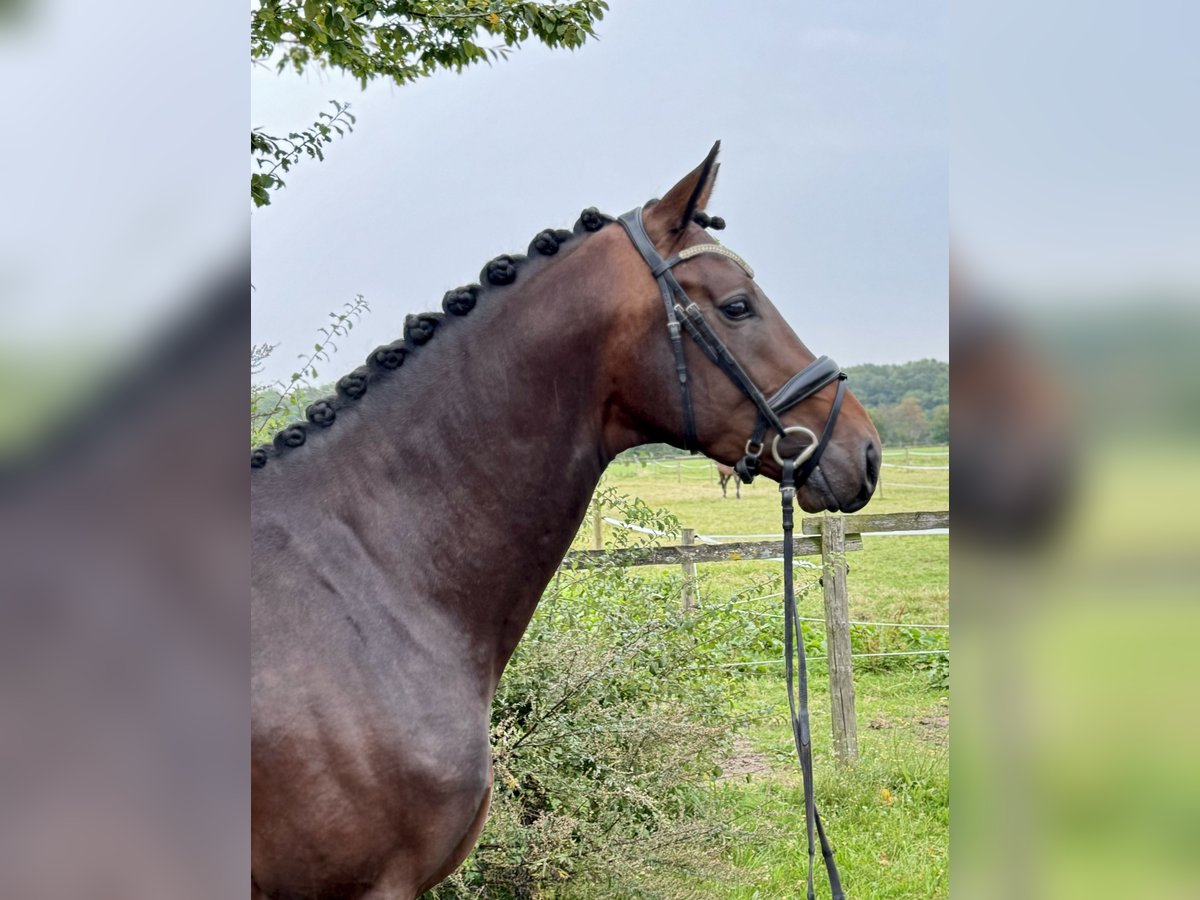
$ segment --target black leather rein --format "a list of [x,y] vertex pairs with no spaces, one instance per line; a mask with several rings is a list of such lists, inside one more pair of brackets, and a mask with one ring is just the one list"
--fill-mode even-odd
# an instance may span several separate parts
[[[704,253],[724,256],[753,275],[741,258],[717,244],[693,245],[664,261],[644,227],[642,207],[620,216],[619,221],[655,277],[663,301],[682,401],[686,448],[693,451],[699,447],[681,331],[686,330],[708,359],[721,369],[758,408],[757,424],[735,469],[744,483],[750,483],[758,473],[768,430],[773,428],[772,454],[782,470],[780,482],[784,541],[785,668],[792,729],[803,778],[808,853],[807,900],[814,900],[813,870],[815,861],[814,828],[818,836],[834,900],[845,900],[833,852],[815,804],[807,687],[807,670],[802,625],[796,609],[793,579],[793,506],[797,489],[813,473],[830,439],[843,402],[846,375],[834,361],[823,355],[791,378],[768,399],[713,330],[671,271],[677,265]],[[838,386],[830,413],[820,437],[804,426],[784,426],[779,415],[836,381]],[[789,434],[806,433],[811,441],[793,457],[781,457],[780,442]],[[793,688],[797,668],[799,677],[798,690]]]

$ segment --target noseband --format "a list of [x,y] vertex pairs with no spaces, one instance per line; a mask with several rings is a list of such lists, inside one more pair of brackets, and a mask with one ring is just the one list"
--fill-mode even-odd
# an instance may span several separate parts
[[[775,431],[770,451],[782,470],[780,482],[784,539],[785,667],[792,729],[803,777],[808,852],[807,899],[814,900],[813,870],[815,861],[814,828],[818,837],[834,900],[845,900],[833,852],[815,804],[807,690],[807,670],[802,627],[796,608],[793,583],[793,505],[797,487],[803,484],[815,469],[829,441],[844,399],[846,375],[835,362],[824,355],[791,377],[777,392],[767,399],[705,319],[671,272],[676,265],[701,254],[718,254],[736,263],[752,278],[753,272],[737,254],[720,244],[696,244],[665,260],[659,255],[644,226],[642,208],[637,208],[618,218],[655,277],[662,296],[682,399],[686,450],[699,447],[681,333],[684,328],[709,359],[722,370],[758,408],[758,418],[742,459],[733,467],[744,483],[750,483],[758,473],[768,427]],[[802,425],[785,427],[778,416],[808,398],[836,380],[838,389],[821,437]],[[781,457],[780,443],[788,434],[807,434],[810,442],[794,457]],[[793,692],[793,659],[798,665],[798,690]]]
[[[645,228],[641,207],[620,216],[619,220],[656,279],[663,301],[681,395],[684,419],[685,449],[694,450],[699,446],[681,332],[684,328],[704,353],[758,407],[758,419],[753,432],[746,444],[744,457],[734,466],[743,483],[751,483],[760,470],[760,461],[768,428],[776,431],[770,450],[781,467],[785,461],[780,452],[780,442],[789,434],[806,434],[810,441],[791,461],[795,467],[795,485],[801,486],[816,468],[832,434],[843,401],[846,375],[833,360],[824,355],[798,372],[768,399],[740,365],[729,349],[707,322],[698,306],[690,299],[671,271],[675,266],[699,255],[712,254],[723,256],[738,264],[752,278],[754,273],[740,257],[721,244],[699,244],[688,247],[666,260],[659,255]],[[785,427],[778,416],[835,381],[839,382],[837,392],[828,418],[820,438],[804,426]]]

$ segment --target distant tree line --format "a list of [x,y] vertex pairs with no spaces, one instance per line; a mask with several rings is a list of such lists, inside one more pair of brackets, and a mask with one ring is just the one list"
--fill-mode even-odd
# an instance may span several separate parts
[[927,414],[914,397],[909,396],[898,403],[867,408],[885,446],[910,445],[930,443],[935,444],[949,443],[949,404],[940,404]]
[[885,445],[932,443],[949,443],[949,363],[931,359],[923,359],[900,364],[864,364],[847,368],[851,387],[858,398],[868,410]]

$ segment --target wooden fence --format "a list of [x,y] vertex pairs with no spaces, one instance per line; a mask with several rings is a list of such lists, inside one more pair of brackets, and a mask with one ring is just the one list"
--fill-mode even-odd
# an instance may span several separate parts
[[[922,511],[884,514],[804,516],[801,520],[800,534],[794,536],[795,556],[821,556],[833,742],[836,760],[846,765],[856,762],[858,754],[847,580],[846,553],[862,550],[864,533],[921,532],[949,528],[949,511]],[[607,551],[602,548],[602,521],[599,508],[595,508],[593,549],[569,552],[564,562],[569,566],[587,567],[602,562],[623,565],[680,565],[684,574],[683,601],[686,609],[695,606],[696,563],[775,559],[783,555],[783,540],[751,541],[715,544],[697,543],[694,529],[683,529],[681,545]]]

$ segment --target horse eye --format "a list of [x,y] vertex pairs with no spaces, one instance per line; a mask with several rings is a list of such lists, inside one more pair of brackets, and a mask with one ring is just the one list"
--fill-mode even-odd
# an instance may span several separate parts
[[720,307],[720,311],[728,318],[732,320],[739,320],[747,318],[752,315],[752,310],[748,301],[740,298],[732,301]]

